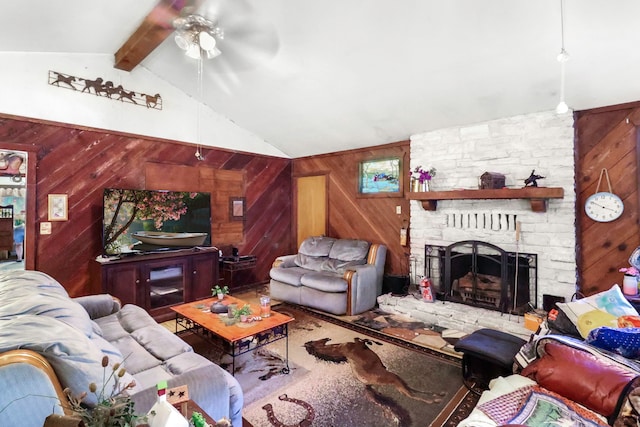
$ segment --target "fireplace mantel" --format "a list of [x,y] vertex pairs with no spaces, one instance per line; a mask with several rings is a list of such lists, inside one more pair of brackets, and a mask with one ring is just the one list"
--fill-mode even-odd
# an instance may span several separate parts
[[530,200],[531,208],[532,212],[546,212],[548,199],[564,198],[564,189],[559,187],[525,187],[516,189],[505,188],[501,189],[468,189],[444,191],[412,192],[408,193],[407,198],[411,200],[416,200],[421,201],[424,209],[430,211],[435,211],[437,208],[437,200],[443,200],[496,199],[526,199]]

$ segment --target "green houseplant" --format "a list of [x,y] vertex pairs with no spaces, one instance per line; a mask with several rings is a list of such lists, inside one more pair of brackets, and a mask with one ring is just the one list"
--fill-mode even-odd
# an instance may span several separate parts
[[225,285],[221,287],[220,285],[215,285],[212,289],[212,295],[217,295],[219,300],[223,299],[225,295],[229,293],[229,287]]
[[242,321],[246,321],[246,317],[250,315],[251,315],[252,311],[250,306],[249,304],[245,304],[244,306],[240,308],[233,311],[233,317],[237,319],[239,318],[241,322]]

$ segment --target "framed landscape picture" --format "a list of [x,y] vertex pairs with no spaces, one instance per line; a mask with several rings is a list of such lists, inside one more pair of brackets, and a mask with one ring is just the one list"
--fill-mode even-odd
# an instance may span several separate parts
[[390,157],[381,159],[367,160],[360,162],[358,173],[358,197],[401,197],[403,194],[403,173],[402,162],[399,157]]

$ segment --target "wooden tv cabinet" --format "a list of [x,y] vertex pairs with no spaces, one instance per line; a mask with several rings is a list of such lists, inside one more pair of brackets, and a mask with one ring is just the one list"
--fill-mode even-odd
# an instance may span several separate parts
[[117,259],[101,261],[93,260],[90,266],[90,274],[93,293],[108,293],[120,299],[123,305],[130,303],[143,307],[155,320],[160,322],[175,318],[175,313],[170,310],[171,306],[210,297],[212,288],[218,281],[219,275],[218,250],[214,248],[199,248],[138,255],[130,255]]

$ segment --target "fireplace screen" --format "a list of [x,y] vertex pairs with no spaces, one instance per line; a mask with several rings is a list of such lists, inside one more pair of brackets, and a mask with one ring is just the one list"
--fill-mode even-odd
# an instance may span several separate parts
[[425,276],[430,277],[436,288],[437,298],[442,301],[451,301],[498,311],[503,313],[522,314],[537,306],[537,254],[509,252],[489,243],[477,241],[461,241],[447,246],[425,245]]

